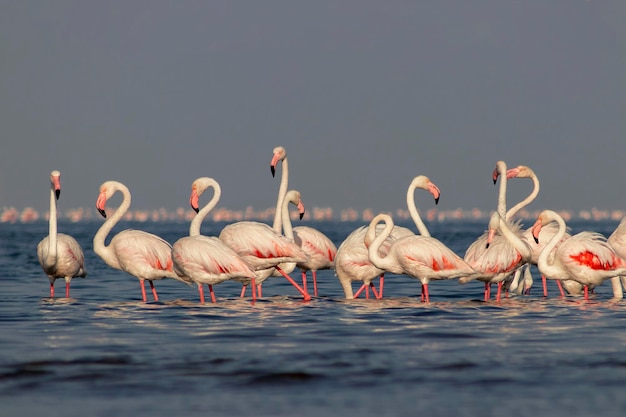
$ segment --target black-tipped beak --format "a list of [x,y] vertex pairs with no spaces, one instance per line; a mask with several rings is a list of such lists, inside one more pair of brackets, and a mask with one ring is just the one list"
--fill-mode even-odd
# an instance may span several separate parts
[[538,237],[534,236],[533,236],[535,243],[538,244],[539,242],[539,241]]
[[490,243],[486,243],[486,249],[488,249],[490,245]]
[[299,213],[299,218],[301,221],[305,213]]
[[60,189],[56,189],[58,190],[55,190],[55,196],[57,200],[59,199],[61,190]]
[[106,218],[107,217],[106,214],[105,210],[99,209],[98,208],[98,212],[102,215],[102,217]]
[[272,177],[276,176],[275,175],[275,169],[274,165],[270,165]]
[[435,204],[437,205],[439,201],[439,197],[435,198]]
[[196,212],[194,213],[198,213],[199,212],[199,208],[197,207],[192,206],[192,209]]

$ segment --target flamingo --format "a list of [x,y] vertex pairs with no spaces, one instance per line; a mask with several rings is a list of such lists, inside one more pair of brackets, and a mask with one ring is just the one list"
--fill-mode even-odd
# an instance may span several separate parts
[[[538,270],[549,279],[566,280],[574,280],[584,286],[584,297],[587,301],[589,288],[599,285],[606,280],[626,274],[626,261],[620,258],[613,248],[609,244],[606,238],[598,233],[585,231],[574,235],[568,239],[561,242],[566,230],[566,224],[562,217],[552,210],[543,210],[532,227],[534,239],[538,239],[543,226],[552,222],[556,222],[558,226],[558,231],[548,242],[538,258]],[[550,254],[555,247],[555,254]]]
[[[534,171],[526,165],[520,165],[516,167],[509,169],[506,174],[507,180],[514,178],[530,178],[533,183],[533,190],[528,197],[507,211],[507,219],[511,219],[514,215],[533,201],[539,193],[540,185],[538,178]],[[532,255],[529,263],[536,266],[538,257],[545,245],[556,232],[559,229],[555,223],[551,223],[542,228],[538,244],[532,236],[532,229],[528,228],[522,232],[522,237],[530,246],[532,251]],[[574,281],[567,282],[563,281],[563,286],[557,279],[556,283],[562,296],[565,296],[564,289],[570,293],[580,293],[583,287]],[[548,295],[546,278],[542,274],[542,282],[544,297]],[[567,232],[563,235],[563,240],[572,236]],[[520,271],[516,272],[516,278],[518,278]]]
[[[367,236],[368,226],[361,226],[350,234],[342,243],[338,249],[335,259],[335,271],[347,299],[356,298],[364,289],[368,298],[367,288],[372,288],[376,298],[382,298],[384,277],[385,271],[373,265],[368,257],[368,247],[375,236]],[[419,175],[413,178],[407,190],[406,196],[407,206],[418,231],[425,236],[431,235],[418,214],[414,199],[414,191],[418,188],[425,189],[433,195],[436,205],[440,196],[440,191],[427,177]],[[394,225],[391,234],[379,248],[381,257],[386,254],[392,242],[401,237],[416,235],[410,229]],[[357,292],[353,294],[352,281],[362,281],[363,283]],[[376,277],[380,277],[380,289],[377,293],[372,282]],[[385,227],[381,224],[377,226],[377,233]]]
[[123,201],[115,213],[104,222],[95,235],[93,241],[94,251],[106,264],[112,268],[124,271],[139,279],[143,302],[147,301],[144,281],[148,280],[155,301],[158,301],[158,295],[152,281],[164,278],[171,278],[189,284],[185,279],[178,276],[174,270],[171,254],[171,245],[160,237],[144,231],[129,229],[117,233],[111,240],[109,246],[105,245],[105,239],[112,229],[129,209],[131,202],[131,195],[129,189],[119,181],[106,181],[100,187],[96,207],[101,215],[106,218],[106,203],[118,190],[123,196]]
[[[207,284],[210,292],[212,302],[216,303],[213,286],[227,280],[242,278],[254,282],[255,273],[243,259],[216,237],[204,236],[200,234],[201,223],[208,214],[217,204],[221,195],[221,188],[218,182],[212,178],[206,177],[200,177],[193,182],[190,198],[190,205],[197,214],[190,223],[189,236],[181,238],[172,245],[172,257],[174,269],[178,275],[196,283],[198,288],[201,303],[204,303],[203,284]],[[212,199],[199,211],[198,199],[210,186],[214,191]]]
[[[296,244],[301,247],[308,257],[307,262],[301,262],[296,265],[301,271],[302,277],[303,288],[307,288],[306,276],[309,269],[312,273],[313,283],[314,295],[318,297],[317,276],[317,270],[334,269],[334,261],[337,251],[335,244],[324,234],[317,229],[307,226],[298,226],[292,229],[293,236],[288,236],[285,229],[285,235],[293,239]],[[287,192],[288,176],[288,163],[285,147],[279,146],[273,149],[273,156],[270,164],[272,175],[274,177],[278,163],[282,161],[282,169],[281,180],[273,226],[274,230],[281,233],[282,225],[284,221],[281,215],[281,210],[285,210],[287,206],[282,206]],[[288,226],[291,227],[290,221]]]
[[[618,256],[624,260],[626,260],[626,218],[623,218],[607,240]],[[614,298],[623,298],[623,290],[622,286],[626,287],[626,275],[612,279],[612,283],[614,292]],[[619,282],[621,278],[621,283]]]
[[55,170],[50,173],[51,186],[50,193],[49,234],[38,243],[37,250],[38,260],[43,270],[49,278],[50,286],[50,298],[54,298],[54,281],[58,278],[64,278],[66,285],[66,298],[70,297],[70,282],[75,277],[86,277],[87,273],[84,264],[84,254],[82,249],[76,240],[71,236],[61,233],[57,233],[57,201],[60,195],[61,190],[60,179],[60,172]]
[[[302,287],[300,287],[279,265],[286,262],[291,263],[303,262],[307,260],[307,256],[298,245],[285,237],[266,224],[252,221],[242,221],[225,226],[219,235],[219,239],[241,256],[255,272],[255,284],[259,287],[270,276],[275,269],[293,285],[303,296],[306,302],[312,298]],[[301,218],[304,213],[304,207],[301,200],[290,202],[298,206]],[[252,285],[253,297],[256,290],[255,285]],[[245,292],[245,282],[242,292],[242,297]]]
[[394,225],[391,216],[381,213],[373,218],[368,229],[368,235],[376,235],[376,226],[382,221],[385,225],[383,231],[374,238],[368,249],[369,260],[377,267],[396,274],[404,274],[419,280],[421,284],[421,298],[423,302],[430,302],[429,296],[428,285],[431,280],[437,280],[448,279],[471,275],[475,272],[467,263],[441,242],[433,237],[420,235],[407,236],[396,240],[392,243],[386,256],[380,256],[378,251],[381,245],[390,235]]
[[[486,232],[471,244],[465,252],[464,260],[478,273],[471,276],[459,278],[459,282],[463,284],[475,279],[485,282],[484,301],[490,300],[491,286],[494,282],[499,287],[495,298],[499,302],[504,281],[512,275],[522,264],[519,262],[522,256],[511,243],[510,241],[500,234],[492,236],[491,241],[488,243],[489,232]],[[492,176],[494,183],[501,177],[498,196],[497,213],[499,218],[509,222],[507,226],[509,230],[516,234],[521,234],[519,224],[510,222],[507,216],[506,206],[507,168],[505,161],[498,160]]]

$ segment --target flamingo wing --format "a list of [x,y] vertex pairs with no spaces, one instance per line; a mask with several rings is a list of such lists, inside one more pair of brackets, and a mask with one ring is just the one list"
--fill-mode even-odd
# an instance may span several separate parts
[[469,275],[475,272],[466,262],[450,249],[437,239],[426,236],[415,235],[415,236],[399,239],[392,247],[392,251],[405,273],[419,278],[436,279],[446,279]]
[[337,249],[333,242],[324,234],[313,228],[305,226],[300,226],[293,229],[295,243],[301,247],[308,257],[308,261],[299,266],[304,266],[308,269],[315,269],[315,270],[333,267],[335,256],[336,258]]

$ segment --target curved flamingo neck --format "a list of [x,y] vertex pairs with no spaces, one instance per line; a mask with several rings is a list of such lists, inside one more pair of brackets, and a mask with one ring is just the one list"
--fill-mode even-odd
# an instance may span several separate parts
[[533,184],[533,189],[531,193],[523,200],[518,203],[513,207],[509,209],[506,213],[506,219],[511,219],[522,209],[534,201],[538,194],[540,190],[540,184],[537,177],[534,173],[531,177]]
[[55,193],[54,185],[51,183],[50,196],[49,225],[48,244],[48,252],[45,261],[45,265],[55,265],[57,258],[57,201]]
[[412,219],[421,235],[429,237],[431,236],[427,228],[423,222],[415,204],[414,197],[414,192],[418,187],[412,183],[408,189],[406,198],[407,204],[408,209]]
[[286,192],[282,199],[281,214],[281,224],[284,231],[284,236],[289,239],[294,240],[294,234],[289,212],[289,207],[290,199],[286,198],[287,194]]
[[541,273],[546,276],[551,278],[555,278],[562,275],[563,270],[553,264],[549,264],[548,259],[549,255],[563,237],[566,231],[566,226],[565,222],[561,216],[554,212],[550,212],[549,219],[557,222],[558,228],[557,232],[553,235],[539,255],[537,262],[537,265]]
[[116,255],[110,247],[104,244],[107,236],[113,228],[128,210],[131,204],[131,194],[127,187],[121,183],[117,182],[113,182],[113,186],[111,196],[112,196],[119,190],[123,196],[123,200],[118,208],[102,225],[93,238],[93,244],[94,252],[100,256],[106,262],[112,267],[119,268]]
[[210,211],[216,206],[219,201],[221,197],[221,188],[218,182],[210,178],[210,180],[207,180],[207,188],[211,187],[214,191],[213,197],[211,199],[194,217],[191,222],[189,230],[189,236],[195,236],[200,235],[201,224]]
[[[393,229],[394,225],[392,218],[388,215],[384,214],[379,214],[371,220],[367,233],[367,237],[375,236],[369,245],[368,250],[368,256],[370,260],[377,268],[387,270],[391,269],[392,265],[386,260],[387,256],[384,257],[379,255],[379,250],[384,241],[389,237]],[[384,222],[385,226],[381,232],[376,234],[376,229],[381,220]]]
[[281,222],[283,222],[281,213],[283,206],[283,201],[287,193],[289,172],[287,156],[282,159],[282,165],[281,180],[277,200],[275,213],[273,225],[273,229],[279,233],[282,233],[282,227]]

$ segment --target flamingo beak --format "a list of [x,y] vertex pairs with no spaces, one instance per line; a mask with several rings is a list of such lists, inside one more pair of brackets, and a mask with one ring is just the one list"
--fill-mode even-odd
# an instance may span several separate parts
[[105,218],[107,217],[106,214],[105,210],[106,202],[106,194],[104,191],[99,194],[96,204],[96,207],[101,216]]
[[55,196],[57,200],[59,199],[61,190],[60,179],[60,177],[58,176],[53,176],[52,181],[55,192]]
[[489,229],[487,241],[486,246],[487,250],[488,249],[496,233],[496,229]]
[[540,243],[539,242],[539,236],[542,226],[541,220],[539,218],[532,227],[531,231],[536,244]]
[[196,191],[197,190],[193,190],[190,196],[190,205],[193,210],[197,213],[199,212],[199,204],[198,206],[199,200],[199,196]]
[[299,214],[299,218],[301,221],[305,213],[305,208],[302,202],[300,201],[297,206],[298,208]]
[[276,176],[275,175],[275,167],[274,165],[270,165],[272,177]]
[[495,168],[492,174],[492,177],[494,185],[496,184],[499,176],[499,173],[496,167],[496,170]]
[[434,183],[430,182],[428,184],[428,190],[433,196],[435,200],[435,204],[437,205],[440,197],[440,191],[439,189]]
[[276,168],[277,165],[280,159],[280,154],[278,153],[274,153],[270,164],[271,172],[273,177],[275,176]]
[[507,171],[506,178],[509,179],[517,177],[519,175],[520,171],[518,168],[512,168]]

